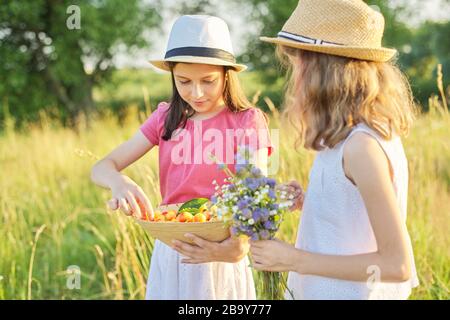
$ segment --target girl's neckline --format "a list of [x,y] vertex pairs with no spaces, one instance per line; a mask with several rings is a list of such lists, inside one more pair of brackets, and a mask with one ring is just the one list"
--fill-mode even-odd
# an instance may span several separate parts
[[224,108],[215,114],[208,118],[202,119],[194,119],[188,118],[187,121],[190,121],[196,123],[200,122],[204,122],[212,120],[216,118],[220,115],[227,111],[228,109],[228,107],[226,105]]

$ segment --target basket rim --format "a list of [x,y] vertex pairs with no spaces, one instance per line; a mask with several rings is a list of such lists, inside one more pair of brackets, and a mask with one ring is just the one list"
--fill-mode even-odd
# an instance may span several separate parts
[[203,224],[201,225],[210,224],[225,224],[225,221],[215,221],[195,222],[188,222],[168,221],[152,221],[144,220],[134,217],[134,219],[142,223],[157,224],[171,225],[169,224],[178,225],[194,225]]

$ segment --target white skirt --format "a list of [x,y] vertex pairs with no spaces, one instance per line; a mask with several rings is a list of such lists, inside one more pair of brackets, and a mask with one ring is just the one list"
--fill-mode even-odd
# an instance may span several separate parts
[[256,299],[255,287],[251,268],[249,266],[249,261],[247,256],[237,263],[214,262],[199,264],[185,264],[181,263],[183,256],[173,249],[156,239],[152,255],[149,275],[147,283],[146,296],[146,300],[176,300],[180,299],[201,300],[210,300],[215,299],[222,300],[226,299],[235,300],[241,300]]
[[295,272],[289,272],[288,281],[288,289],[285,293],[285,299],[289,300],[293,299],[298,300],[406,300],[411,293],[412,281],[407,281],[399,283],[373,282],[363,282],[349,281],[311,275],[302,275]]

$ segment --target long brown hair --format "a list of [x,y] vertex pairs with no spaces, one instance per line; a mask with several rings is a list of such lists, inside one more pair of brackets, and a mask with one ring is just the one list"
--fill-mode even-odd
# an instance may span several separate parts
[[402,136],[407,135],[410,128],[416,112],[416,108],[408,81],[396,65],[392,62],[376,62],[360,60],[313,52],[279,45],[277,49],[277,53],[283,64],[288,67],[290,79],[285,97],[285,114],[298,130],[299,136],[296,145],[300,142],[308,149],[321,150],[325,146],[331,148],[347,137],[354,126],[359,123],[364,123],[375,131],[383,138],[389,140],[395,134]]
[[[182,98],[177,90],[173,73],[173,69],[177,62],[169,62],[170,69],[172,70],[172,87],[173,91],[167,116],[166,115],[164,126],[165,131],[162,138],[167,141],[172,137],[172,134],[176,129],[185,127],[187,119],[195,114],[195,110],[185,101]],[[223,93],[224,104],[233,112],[239,112],[251,108],[252,106],[243,92],[238,77],[237,72],[232,68],[224,66],[224,70],[227,80],[225,83]]]

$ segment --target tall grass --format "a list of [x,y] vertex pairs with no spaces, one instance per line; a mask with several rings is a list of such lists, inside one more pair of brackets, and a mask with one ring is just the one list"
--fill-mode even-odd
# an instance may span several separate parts
[[[105,205],[111,193],[94,185],[90,181],[90,168],[97,159],[128,138],[137,130],[143,115],[135,108],[129,108],[124,124],[117,124],[112,115],[95,122],[91,130],[80,129],[78,134],[47,121],[44,114],[39,126],[29,126],[25,132],[4,131],[0,137],[0,210],[1,214],[0,237],[0,299],[143,299],[153,243],[144,232],[127,217],[108,210]],[[450,205],[450,119],[442,95],[430,98],[430,113],[419,118],[410,136],[404,140],[410,171],[408,226],[412,239],[421,286],[413,290],[412,299],[450,299],[450,239],[449,235]],[[276,177],[279,181],[297,179],[305,188],[314,154],[303,150],[295,151],[293,134],[282,130],[279,148],[280,156],[280,170]],[[152,151],[124,171],[143,188],[153,203],[160,202],[158,178],[157,151]],[[288,216],[279,233],[280,238],[291,243],[295,242],[300,211]],[[81,271],[81,288],[72,290],[67,286],[68,266],[78,266]],[[279,115],[269,99],[255,97],[254,101],[266,105],[272,112],[270,127],[280,129]]]

